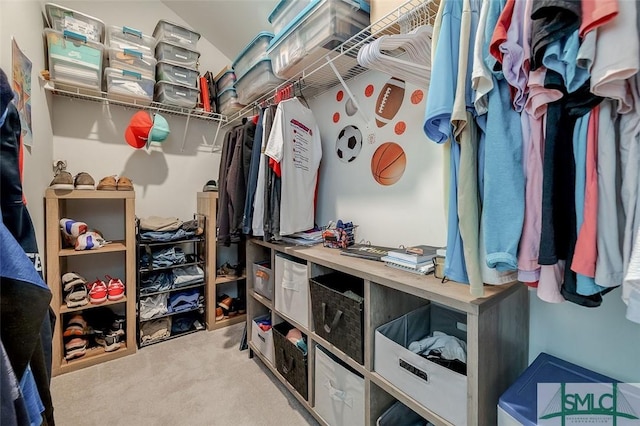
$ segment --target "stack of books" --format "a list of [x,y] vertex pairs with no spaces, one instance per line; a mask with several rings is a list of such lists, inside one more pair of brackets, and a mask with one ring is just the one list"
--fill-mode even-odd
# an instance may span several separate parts
[[438,247],[423,245],[419,245],[402,249],[398,249],[388,252],[387,256],[380,258],[388,266],[421,275],[426,275],[434,270],[434,264],[433,260],[437,254]]

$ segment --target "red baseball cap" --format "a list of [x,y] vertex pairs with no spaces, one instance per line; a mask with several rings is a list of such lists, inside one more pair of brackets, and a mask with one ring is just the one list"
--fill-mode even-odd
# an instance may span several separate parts
[[134,114],[131,119],[128,126],[125,131],[125,141],[131,146],[137,149],[145,147],[150,132],[153,126],[153,122],[148,112],[144,111],[139,111]]

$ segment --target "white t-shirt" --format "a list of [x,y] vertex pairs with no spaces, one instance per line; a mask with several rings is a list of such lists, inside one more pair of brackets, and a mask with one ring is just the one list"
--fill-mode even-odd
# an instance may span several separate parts
[[319,129],[312,111],[301,103],[296,97],[281,102],[278,106],[265,152],[267,156],[280,163],[281,174],[280,231],[280,235],[287,235],[297,232],[308,230],[314,226],[314,197],[319,165],[322,155],[322,150]]

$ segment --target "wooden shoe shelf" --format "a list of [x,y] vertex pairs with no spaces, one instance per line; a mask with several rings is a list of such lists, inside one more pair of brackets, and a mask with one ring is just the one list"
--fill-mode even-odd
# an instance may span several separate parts
[[[45,193],[46,225],[46,280],[53,294],[51,304],[55,317],[55,323],[52,346],[52,374],[58,375],[135,353],[136,349],[135,290],[136,276],[135,253],[135,191],[59,190],[47,189]],[[63,333],[68,320],[74,313],[83,313],[99,315],[102,309],[116,310],[126,318],[125,340],[120,348],[112,352],[107,352],[101,347],[88,348],[85,355],[69,361],[65,360]],[[69,308],[65,305],[61,277],[65,272],[77,272],[91,282],[96,274],[103,280],[105,274],[121,278],[125,286],[125,296],[120,300]],[[105,231],[105,238],[110,241],[110,235],[117,237],[114,241],[99,249],[80,251],[63,247],[59,221],[66,217],[85,222],[89,227]]]

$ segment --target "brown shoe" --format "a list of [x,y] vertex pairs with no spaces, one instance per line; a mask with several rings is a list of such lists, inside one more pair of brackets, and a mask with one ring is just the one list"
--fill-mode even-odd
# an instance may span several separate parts
[[74,190],[74,181],[73,177],[70,172],[65,171],[61,171],[56,174],[50,184],[50,188],[57,190]]
[[224,319],[225,317],[223,310],[221,307],[217,307],[216,310],[216,316],[215,320],[218,321],[220,321]]
[[95,182],[93,178],[89,174],[85,172],[81,172],[76,175],[74,182],[74,186],[76,190],[95,190]]
[[227,297],[221,300],[218,304],[218,306],[224,309],[229,310],[230,310],[233,300],[231,297],[227,296]]
[[134,189],[132,183],[132,182],[129,178],[122,176],[117,181],[117,190],[124,191],[133,191]]
[[114,176],[108,176],[101,179],[97,187],[98,190],[106,190],[113,191],[117,189],[117,187],[116,180]]

